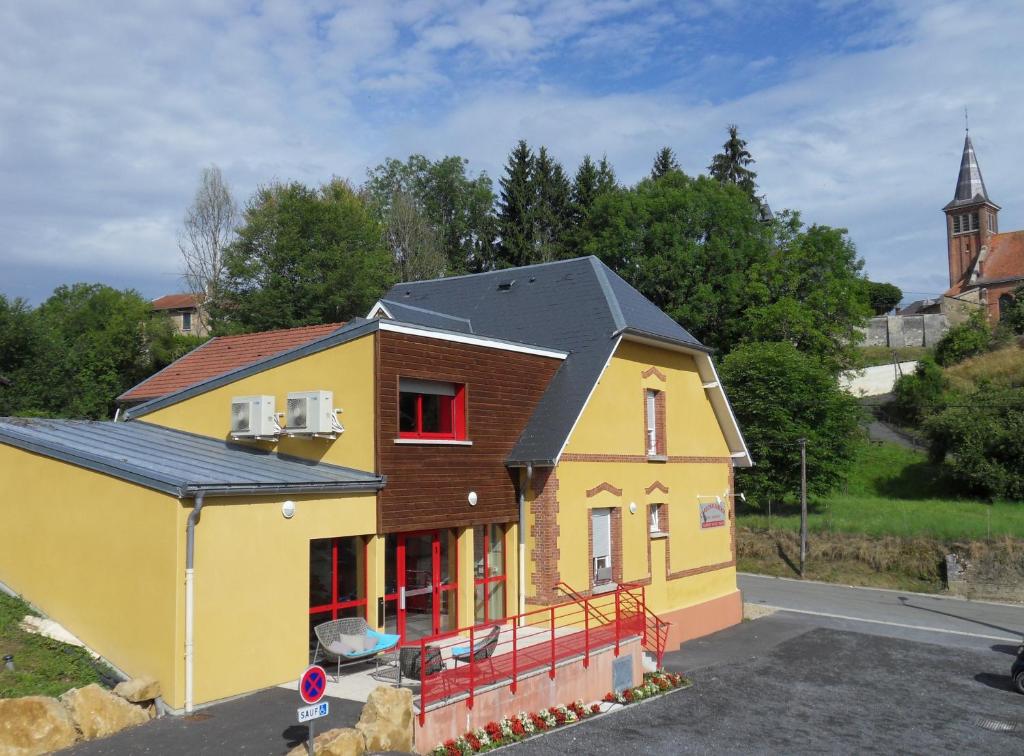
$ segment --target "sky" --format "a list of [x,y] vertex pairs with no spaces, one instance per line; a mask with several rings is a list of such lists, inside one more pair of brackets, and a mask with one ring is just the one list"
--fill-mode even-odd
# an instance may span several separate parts
[[1024,57],[1020,54],[1024,9],[1020,0],[948,1],[877,0],[650,2],[631,0],[333,2],[198,0],[68,3],[37,1],[0,3],[0,293],[39,303],[59,284],[83,281],[135,288],[149,298],[182,289],[177,235],[204,166],[219,165],[241,205],[259,184],[278,179],[315,184],[339,175],[358,183],[385,157],[460,155],[497,182],[509,151],[519,138],[548,147],[571,174],[584,154],[607,155],[622,181],[631,184],[647,174],[657,149],[668,144],[691,176],[703,172],[735,122],[755,159],[759,185],[773,209],[798,208],[806,221],[847,228],[873,280],[894,282],[913,297],[938,294],[948,286],[943,205],[953,197],[964,134],[964,108],[990,197],[1001,206],[1000,229],[1024,229]]

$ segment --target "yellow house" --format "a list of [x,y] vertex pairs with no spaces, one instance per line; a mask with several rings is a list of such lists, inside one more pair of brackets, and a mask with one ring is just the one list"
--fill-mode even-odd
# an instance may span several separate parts
[[736,579],[732,469],[752,464],[706,348],[595,258],[581,259],[395,286],[365,318],[342,324],[214,339],[125,394],[119,422],[0,419],[0,483],[9,494],[0,501],[10,547],[0,551],[0,581],[60,622],[126,674],[158,676],[168,707],[181,711],[294,679],[315,649],[314,627],[355,616],[406,644],[505,623],[523,612],[629,588],[643,593],[646,610],[668,623],[669,647],[741,620]]

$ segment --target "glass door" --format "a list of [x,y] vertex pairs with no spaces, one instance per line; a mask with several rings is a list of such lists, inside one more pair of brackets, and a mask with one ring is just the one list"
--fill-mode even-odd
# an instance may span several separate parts
[[389,535],[386,539],[386,592],[384,597],[385,631],[399,634],[404,642],[457,629],[457,583],[456,540],[452,531],[443,530]]
[[400,625],[403,625],[403,635],[406,640],[413,640],[434,634],[436,557],[439,545],[435,533],[426,533],[403,536],[400,540],[404,542],[404,563],[399,569],[401,575],[404,579],[399,587],[399,612],[404,615],[404,623],[400,618]]

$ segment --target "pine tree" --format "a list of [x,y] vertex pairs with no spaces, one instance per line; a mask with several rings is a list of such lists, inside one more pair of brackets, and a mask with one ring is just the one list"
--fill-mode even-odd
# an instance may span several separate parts
[[598,191],[598,169],[588,153],[583,158],[574,178],[571,195],[572,209],[571,217],[574,228],[577,229],[585,222]]
[[656,180],[671,172],[681,170],[673,150],[669,147],[665,145],[657,154],[654,161],[651,173],[651,178]]
[[532,177],[534,169],[534,154],[524,139],[520,140],[509,156],[505,170],[505,176],[500,179],[500,194],[497,223],[500,240],[495,262],[497,267],[512,267],[527,264],[533,261],[535,197]]
[[609,162],[605,154],[598,164],[597,193],[599,195],[618,188],[617,178],[613,168]]
[[756,188],[756,173],[747,167],[755,162],[750,153],[746,148],[746,141],[738,137],[738,126],[729,124],[728,128],[729,138],[723,146],[723,152],[715,155],[708,169],[711,177],[724,184],[730,183],[742,188],[754,201]]
[[569,225],[571,189],[569,181],[560,163],[551,157],[545,146],[541,146],[535,158],[532,179],[536,204],[534,215],[534,239],[535,245],[532,262],[544,262],[560,258],[562,254],[563,241]]

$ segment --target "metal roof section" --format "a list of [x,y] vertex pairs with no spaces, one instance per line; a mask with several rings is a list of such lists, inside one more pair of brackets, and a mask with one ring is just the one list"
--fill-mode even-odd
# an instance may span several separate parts
[[405,319],[417,322],[417,309],[464,318],[471,322],[474,333],[562,350],[569,355],[550,383],[521,436],[505,461],[512,466],[555,464],[622,334],[642,335],[663,346],[680,346],[699,353],[708,352],[707,348],[598,259],[592,256],[471,275],[398,284],[381,300],[390,311],[396,305],[406,305]]
[[416,323],[437,328],[462,332],[469,334],[473,333],[471,320],[405,304],[381,299],[371,312],[370,317],[378,311],[384,312],[387,317],[395,320]]
[[124,480],[180,498],[189,498],[201,492],[209,496],[360,492],[375,492],[384,486],[384,478],[372,473],[320,462],[311,461],[141,422],[119,423],[104,421],[23,418],[0,418],[0,442]]
[[968,133],[965,139],[954,199],[942,209],[946,210],[967,205],[984,203],[995,204],[989,199],[972,142]]

